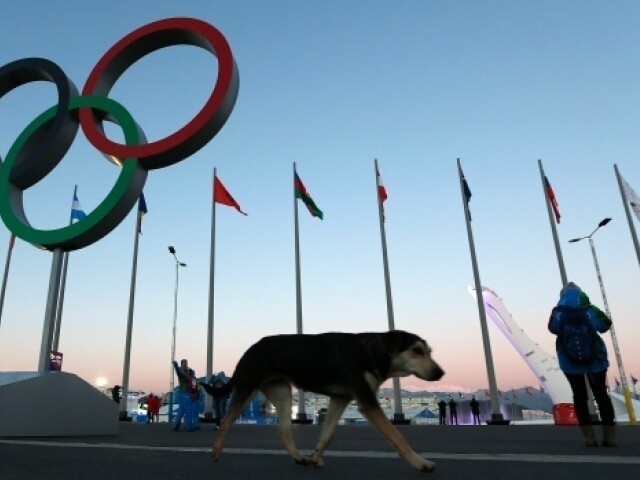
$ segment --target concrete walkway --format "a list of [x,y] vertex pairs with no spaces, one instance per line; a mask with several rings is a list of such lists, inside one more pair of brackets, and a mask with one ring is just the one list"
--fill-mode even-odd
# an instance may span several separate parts
[[[211,424],[205,424],[196,432],[172,432],[167,424],[141,424],[122,422],[117,435],[96,437],[0,438],[0,479],[62,479],[66,480],[95,479],[190,479],[195,475],[218,480],[259,478],[263,480],[361,478],[368,480],[423,477],[455,479],[564,480],[577,477],[583,480],[640,478],[640,427],[618,426],[619,448],[585,448],[577,427],[545,425],[537,426],[405,426],[398,427],[416,451],[438,464],[434,474],[423,474],[413,470],[370,426],[340,426],[326,455],[324,469],[296,466],[278,440],[276,426],[236,425],[230,430],[222,459],[217,464],[208,455],[216,432]],[[304,452],[313,450],[320,426],[294,425],[294,432],[299,448]]]

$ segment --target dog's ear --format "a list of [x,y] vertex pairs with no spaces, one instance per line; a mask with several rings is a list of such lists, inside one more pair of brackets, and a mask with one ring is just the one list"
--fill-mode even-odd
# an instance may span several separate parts
[[405,351],[417,341],[422,341],[422,339],[416,335],[400,330],[394,330],[383,333],[383,342],[388,353],[391,354],[396,354]]

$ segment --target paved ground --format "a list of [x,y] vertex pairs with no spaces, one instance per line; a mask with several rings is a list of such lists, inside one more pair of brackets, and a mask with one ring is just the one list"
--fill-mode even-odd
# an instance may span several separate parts
[[[280,480],[285,479],[382,479],[427,477],[451,480],[463,479],[556,480],[636,479],[640,478],[640,426],[618,426],[619,448],[585,448],[576,427],[544,425],[540,426],[399,426],[401,430],[416,451],[438,463],[434,474],[423,474],[411,469],[370,426],[340,426],[325,458],[325,468],[299,467],[287,456],[277,438],[276,426],[235,425],[229,433],[222,459],[216,464],[208,454],[216,433],[211,424],[205,424],[196,432],[172,432],[166,423],[148,425],[122,422],[119,435],[96,437],[37,438],[0,438],[0,480],[27,479],[99,480],[106,479],[189,479],[196,475],[200,478]],[[319,426],[294,425],[295,438],[302,451],[311,451],[319,432]]]

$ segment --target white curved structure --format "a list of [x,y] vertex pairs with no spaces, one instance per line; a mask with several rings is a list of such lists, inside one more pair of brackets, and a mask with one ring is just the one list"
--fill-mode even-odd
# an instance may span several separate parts
[[[538,345],[532,341],[516,323],[497,294],[487,287],[482,287],[482,292],[486,313],[519,353],[550,396],[554,405],[561,404],[573,404],[573,395],[569,383],[560,368],[556,358],[548,354]],[[470,294],[475,298],[477,294],[474,287],[468,287]]]

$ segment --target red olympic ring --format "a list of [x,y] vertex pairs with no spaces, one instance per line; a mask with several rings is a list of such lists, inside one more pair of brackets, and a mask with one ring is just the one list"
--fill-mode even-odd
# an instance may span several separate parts
[[139,145],[125,145],[113,142],[105,136],[101,120],[88,108],[80,108],[79,115],[81,127],[88,141],[102,153],[118,158],[137,158],[144,168],[148,170],[170,166],[192,155],[212,139],[225,123],[234,107],[239,87],[239,74],[229,46],[223,35],[213,26],[200,20],[189,18],[169,18],[150,23],[128,34],[108,50],[98,62],[89,75],[82,92],[83,96],[97,95],[106,96],[120,76],[135,62],[153,51],[169,46],[184,44],[198,46],[214,54],[218,60],[218,70],[217,81],[211,94],[203,107],[192,120],[175,132],[158,141]]

